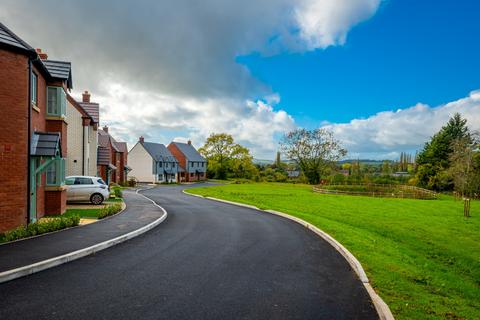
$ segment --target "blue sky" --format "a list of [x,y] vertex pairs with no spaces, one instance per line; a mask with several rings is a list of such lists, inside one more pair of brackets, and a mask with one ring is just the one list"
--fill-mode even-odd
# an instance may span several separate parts
[[[416,152],[456,112],[462,113],[473,130],[480,130],[480,25],[478,17],[480,1],[460,0],[203,0],[201,4],[193,0],[138,0],[115,0],[115,11],[107,1],[79,0],[3,0],[0,9],[0,20],[31,45],[48,53],[50,59],[72,62],[74,87],[73,96],[79,98],[83,90],[90,90],[93,101],[100,103],[100,120],[118,140],[127,141],[131,148],[141,135],[148,141],[168,144],[172,139],[190,141],[200,147],[209,134],[224,132],[233,135],[236,141],[248,147],[256,158],[273,159],[282,135],[299,127],[324,127],[332,131],[348,151],[351,158],[396,159],[401,152]],[[56,19],[51,19],[51,11],[56,11]]]
[[470,91],[480,88],[480,1],[468,0],[390,0],[383,3],[376,14],[350,31],[345,45],[335,46],[304,53],[286,53],[271,57],[262,57],[259,53],[238,58],[239,62],[247,66],[255,77],[270,85],[273,91],[281,94],[281,107],[294,117],[299,125],[310,127],[318,126],[322,121],[335,122],[347,122],[356,118],[364,118],[381,111],[408,107],[420,102],[435,106],[467,96]]

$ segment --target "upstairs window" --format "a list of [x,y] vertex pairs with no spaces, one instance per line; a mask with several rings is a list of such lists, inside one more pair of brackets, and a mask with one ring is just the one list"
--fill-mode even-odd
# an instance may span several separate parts
[[38,95],[38,75],[33,72],[32,71],[31,78],[31,102],[35,105],[37,105]]
[[57,117],[65,116],[66,110],[66,95],[62,87],[53,87],[49,86],[47,89],[47,115],[52,116],[59,116]]

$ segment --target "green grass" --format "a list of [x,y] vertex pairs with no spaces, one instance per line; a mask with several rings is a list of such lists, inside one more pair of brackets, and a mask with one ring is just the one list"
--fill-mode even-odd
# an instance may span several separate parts
[[231,184],[223,186],[190,189],[189,192],[254,205],[263,209],[274,209],[296,216],[316,225],[339,241],[360,260],[375,289],[390,307],[396,319],[480,319],[480,202],[472,202],[470,219],[463,218],[463,203],[454,201],[451,197],[442,196],[437,200],[426,200],[375,198],[356,196],[325,195],[313,193],[310,186],[301,185],[266,183],[257,184]]
[[100,208],[98,209],[67,209],[64,215],[62,216],[66,216],[68,217],[73,216],[75,215],[81,217],[79,218],[84,218],[97,219],[99,214],[102,209]]

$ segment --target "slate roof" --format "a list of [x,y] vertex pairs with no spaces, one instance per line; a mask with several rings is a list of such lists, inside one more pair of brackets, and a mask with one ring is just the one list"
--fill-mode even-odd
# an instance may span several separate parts
[[27,51],[32,51],[32,54],[35,50],[32,47],[25,42],[16,35],[13,32],[0,22],[0,43],[8,46]]
[[184,154],[188,161],[202,162],[206,162],[206,160],[191,144],[185,143],[176,142],[172,142],[172,144],[176,145],[180,151]]
[[77,102],[92,119],[95,123],[99,123],[99,104],[97,103],[91,103]]
[[71,63],[69,62],[50,60],[42,60],[42,62],[45,66],[53,79],[59,79],[67,82],[67,86],[71,89],[73,87],[72,84]]
[[56,132],[55,133],[51,133],[35,132],[32,137],[31,146],[31,156],[42,156],[55,157],[57,154],[57,152],[61,152],[60,133]]
[[144,142],[142,143],[141,143],[147,151],[152,157],[155,161],[164,162],[173,162],[178,163],[177,159],[175,158],[165,146],[165,145],[157,143]]

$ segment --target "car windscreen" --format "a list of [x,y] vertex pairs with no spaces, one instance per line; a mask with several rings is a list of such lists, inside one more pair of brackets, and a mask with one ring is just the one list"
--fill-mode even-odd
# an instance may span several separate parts
[[97,181],[99,184],[106,185],[106,184],[102,179],[98,179]]

